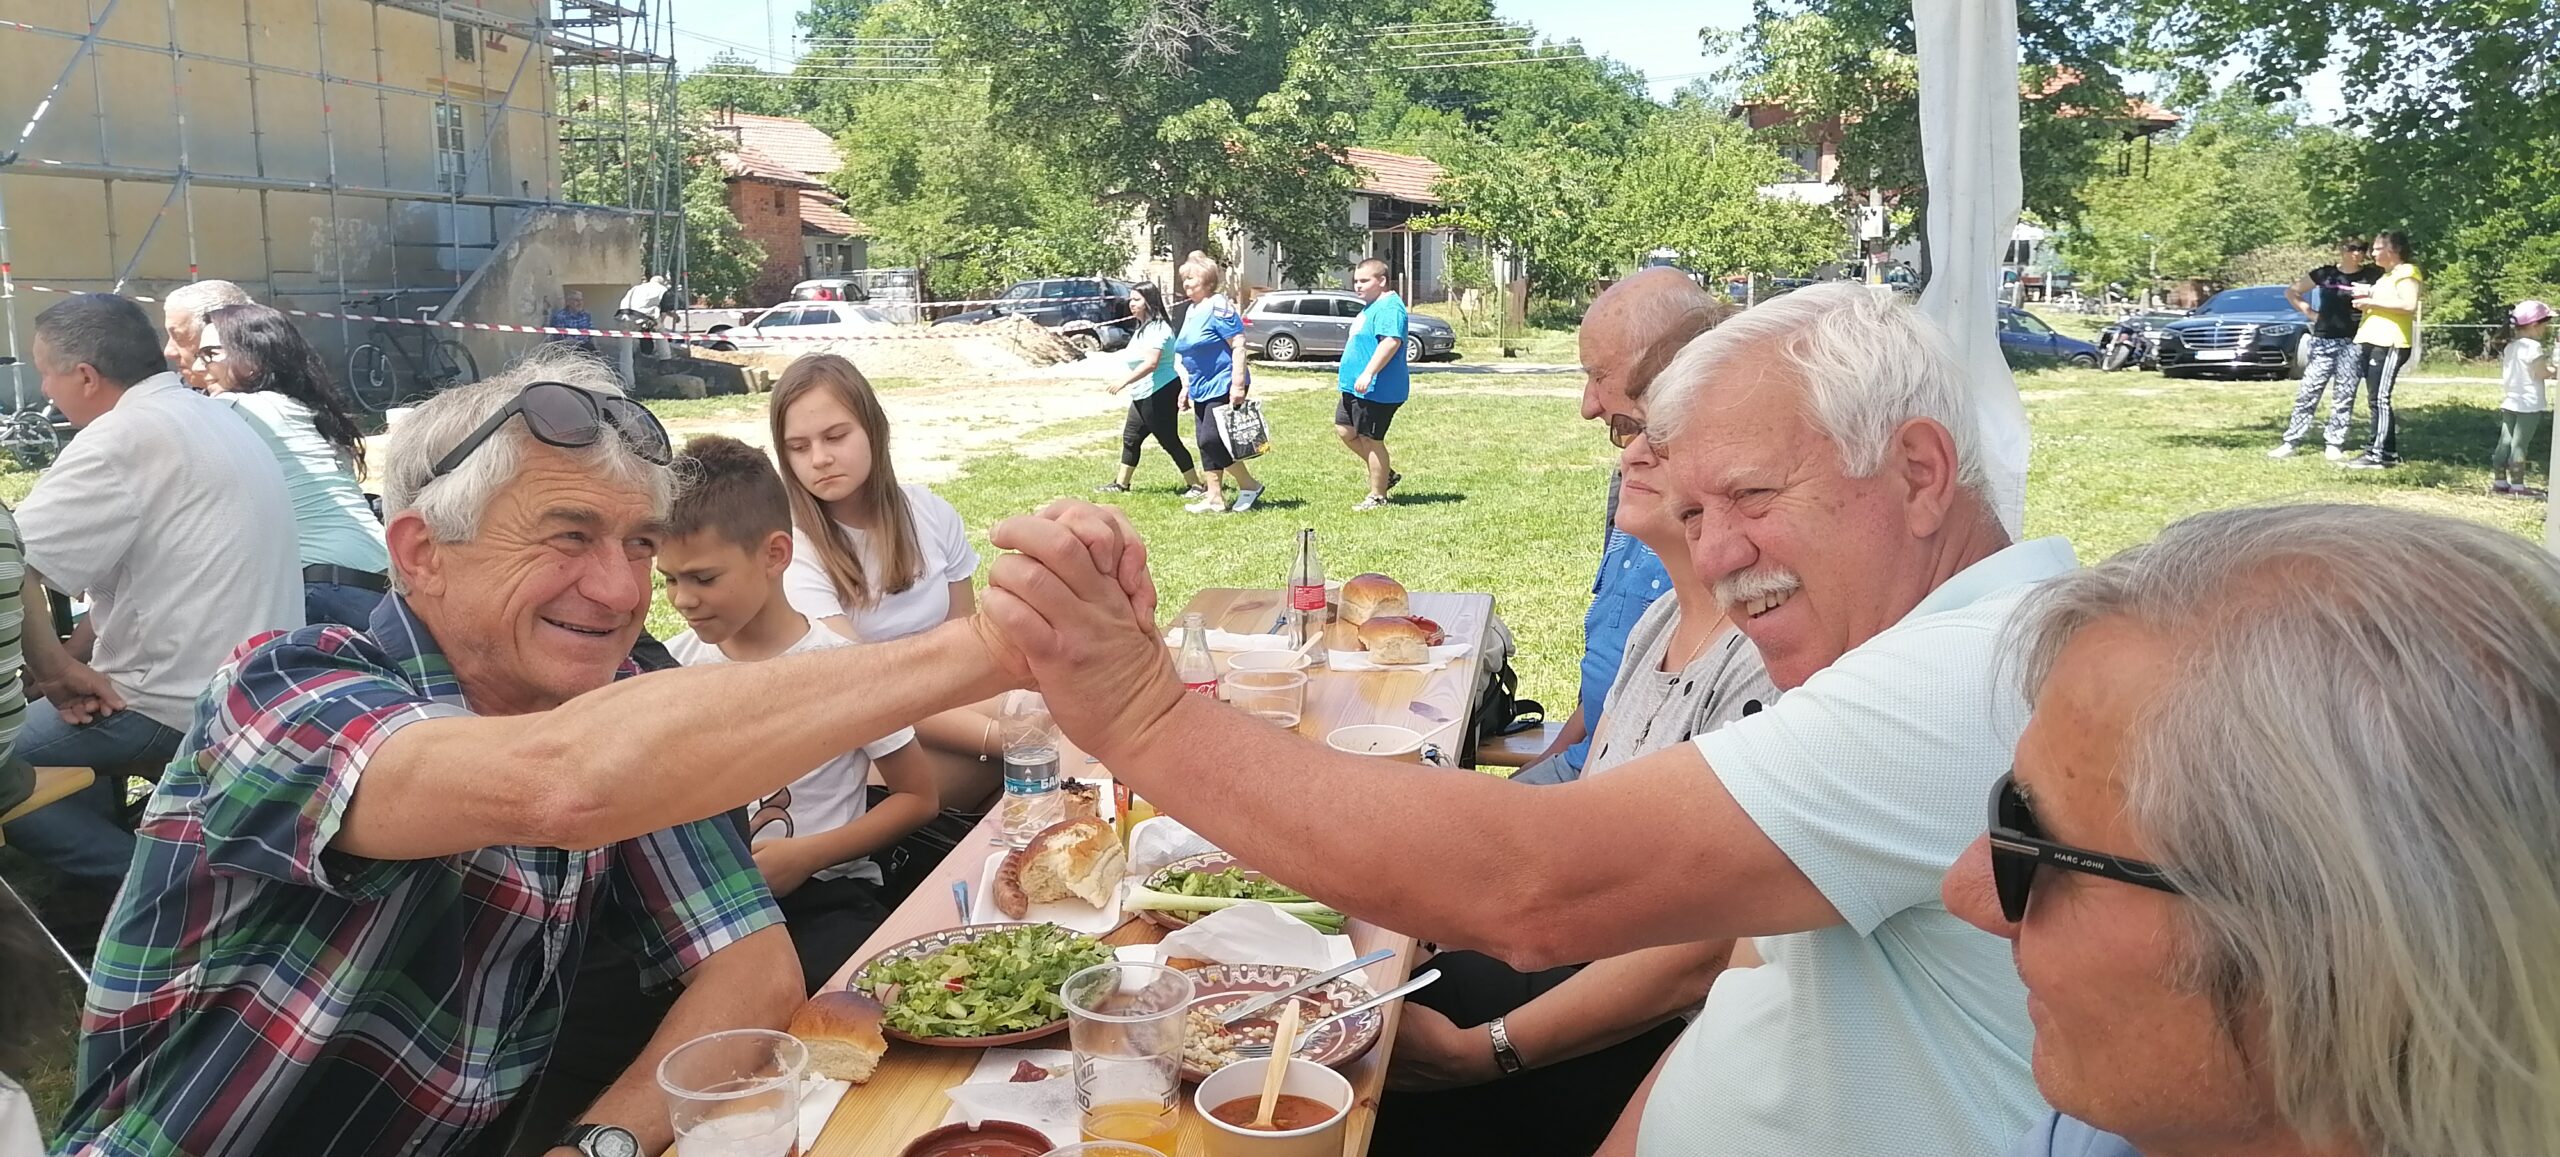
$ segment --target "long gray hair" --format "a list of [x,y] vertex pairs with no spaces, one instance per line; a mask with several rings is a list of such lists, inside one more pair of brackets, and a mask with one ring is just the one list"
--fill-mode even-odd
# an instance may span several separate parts
[[[2076,632],[2100,619],[2126,619],[2177,647],[2181,674],[2136,723],[2124,772],[2130,811],[2163,867],[2187,895],[2192,985],[2213,998],[2236,1045],[2269,1074],[2285,1122],[2313,1141],[2351,1140],[2367,1157],[2547,1153],[2560,1141],[2560,560],[2505,532],[2458,520],[2375,507],[2328,505],[2222,511],[2179,521],[2154,541],[2039,589],[2018,624],[2030,697]],[[2243,1044],[2256,1017],[2266,1022],[2262,1049]]]

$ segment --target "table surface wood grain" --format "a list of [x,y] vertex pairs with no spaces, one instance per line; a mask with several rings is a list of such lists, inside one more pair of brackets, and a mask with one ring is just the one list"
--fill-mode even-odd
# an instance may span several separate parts
[[[1415,593],[1410,599],[1414,612],[1439,622],[1449,638],[1475,644],[1468,657],[1436,672],[1339,673],[1313,668],[1299,732],[1318,742],[1333,728],[1357,723],[1392,723],[1427,732],[1454,720],[1458,724],[1438,741],[1452,753],[1471,713],[1478,659],[1490,635],[1494,601],[1490,595]],[[927,1047],[894,1040],[870,1082],[851,1089],[837,1107],[807,1157],[895,1157],[910,1140],[940,1125],[951,1107],[946,1090],[968,1079],[983,1050]],[[964,879],[975,889],[998,834],[999,820],[993,811],[852,957],[830,984],[841,987],[864,960],[891,945],[961,924],[950,885]],[[1345,1157],[1365,1157],[1402,1007],[1390,1004],[1381,1041],[1365,1058],[1344,1070],[1357,1100],[1346,1136]],[[1203,615],[1209,627],[1239,633],[1271,632],[1283,599],[1279,591],[1217,588],[1199,592],[1183,610]],[[1415,944],[1413,938],[1355,919],[1345,928],[1358,952],[1391,947],[1398,955],[1366,970],[1365,977],[1379,991],[1407,979]],[[1103,939],[1114,945],[1153,943],[1164,935],[1156,926],[1132,917]],[[1180,1153],[1185,1157],[1205,1156],[1205,1128],[1185,1103]],[[1101,769],[1073,751],[1063,755],[1067,776],[1088,779]],[[1021,1047],[1066,1048],[1065,1033]]]

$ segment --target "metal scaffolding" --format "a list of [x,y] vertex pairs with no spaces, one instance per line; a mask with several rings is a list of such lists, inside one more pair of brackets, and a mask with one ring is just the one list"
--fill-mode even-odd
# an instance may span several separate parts
[[[480,7],[486,0],[312,0],[311,69],[259,58],[261,26],[257,0],[241,0],[242,54],[234,57],[182,43],[179,0],[161,0],[165,42],[154,43],[104,35],[120,0],[84,0],[78,27],[46,27],[27,20],[0,20],[0,35],[62,43],[66,57],[0,154],[0,175],[97,182],[105,209],[107,259],[98,276],[12,266],[5,183],[0,183],[0,356],[24,365],[19,300],[27,283],[121,292],[143,267],[144,256],[164,229],[184,237],[189,281],[199,276],[195,188],[256,192],[259,251],[269,297],[380,293],[453,294],[471,266],[462,249],[496,249],[503,212],[568,204],[629,211],[647,218],[653,265],[670,266],[682,231],[664,222],[682,195],[678,161],[671,0],[538,0],[529,19]],[[166,54],[176,167],[112,155],[102,53]],[[479,140],[456,170],[439,169],[432,189],[404,183],[393,168],[390,102],[395,95],[478,109]],[[240,70],[248,90],[248,173],[197,168],[189,122],[188,70],[203,66]],[[326,196],[333,286],[280,284],[268,200],[276,193]],[[263,118],[262,95],[301,85],[315,85],[323,172],[280,176],[269,164],[276,125]],[[439,40],[434,87],[397,84],[385,67],[383,9],[432,18]],[[85,64],[97,133],[95,158],[31,155],[29,147]],[[344,251],[352,204],[379,205],[388,253],[388,284],[350,285]],[[504,190],[491,184],[490,152],[520,116],[541,127],[541,187]],[[441,260],[404,272],[397,215],[401,203],[441,204]],[[337,138],[366,98],[373,102],[379,178],[349,172]],[[117,229],[118,186],[163,185],[159,209],[130,248]],[[345,27],[351,2],[363,2],[370,77],[346,74],[348,38],[332,45],[332,15]],[[575,181],[561,154],[574,145],[597,165],[618,169],[616,182]],[[27,408],[32,374],[13,368],[10,410]],[[512,70],[492,73],[487,49],[521,44]],[[559,97],[582,77],[590,99],[567,105]],[[609,77],[620,98],[608,110],[595,100]],[[486,227],[466,241],[465,213],[477,210]],[[635,70],[648,100],[629,100]],[[19,120],[14,110],[0,110],[0,123]],[[566,196],[573,181],[584,196]]]

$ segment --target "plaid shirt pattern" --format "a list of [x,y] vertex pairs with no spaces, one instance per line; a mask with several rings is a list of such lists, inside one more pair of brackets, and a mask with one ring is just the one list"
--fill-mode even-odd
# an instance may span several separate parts
[[529,1086],[550,1053],[589,927],[607,907],[626,914],[646,983],[669,984],[725,946],[781,918],[735,829],[717,820],[690,823],[589,852],[510,845],[424,861],[371,861],[329,848],[372,753],[404,725],[469,713],[448,662],[401,598],[386,598],[364,634],[329,625],[250,640],[199,700],[195,725],[150,802],[129,876],[97,951],[79,1050],[80,1087],[55,1151],[106,1156],[441,1154],[462,1148]]

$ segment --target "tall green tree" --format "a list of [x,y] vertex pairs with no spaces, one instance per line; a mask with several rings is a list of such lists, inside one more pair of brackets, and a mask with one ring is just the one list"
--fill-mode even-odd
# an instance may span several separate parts
[[995,131],[983,79],[940,77],[869,88],[854,97],[852,126],[837,138],[846,163],[833,181],[850,211],[870,228],[874,264],[924,267],[939,294],[971,294],[1026,277],[1118,269],[1130,258],[1119,214],[1080,191],[1052,180],[1037,150]]
[[1789,162],[1720,109],[1686,101],[1650,120],[1613,176],[1596,231],[1624,261],[1659,247],[1678,252],[1682,266],[1714,276],[1751,271],[1796,274],[1837,258],[1848,236],[1843,218],[1837,210],[1760,194],[1760,187],[1780,180]]
[[2192,109],[2183,128],[2156,144],[2147,164],[2121,176],[2111,171],[2090,182],[2081,195],[2087,207],[2063,238],[2064,261],[2082,277],[2102,283],[2147,284],[2152,278],[2228,280],[2266,272],[2247,259],[2264,248],[2317,246],[2321,229],[2311,205],[2308,142],[2335,137],[2334,130],[2305,123],[2299,106],[2263,106],[2244,93],[2228,91]]
[[2132,39],[2146,50],[2142,62],[2196,88],[2236,64],[2239,85],[2271,100],[2300,93],[2302,78],[2335,66],[2346,78],[2343,126],[2352,134],[2310,150],[2312,210],[2325,228],[2365,231],[2397,227],[2413,234],[2429,278],[2428,317],[2445,322],[2492,322],[2514,297],[2560,286],[2560,197],[2560,72],[2560,7],[2541,0],[2230,0],[2137,0],[2131,7]]
[[1308,278],[1334,263],[1357,238],[1344,210],[1354,179],[1339,153],[1352,137],[1351,73],[1359,51],[1356,4],[1341,0],[933,0],[931,25],[938,50],[951,67],[985,70],[996,131],[1037,149],[1063,185],[1088,191],[1099,201],[1141,210],[1163,229],[1175,252],[1213,248],[1212,220],[1223,220],[1272,246],[1287,273]]
[[[1927,190],[1919,122],[1918,70],[1910,0],[1756,0],[1756,23],[1738,33],[1707,29],[1700,33],[1710,55],[1732,54],[1735,61],[1718,80],[1746,101],[1780,106],[1795,118],[1773,132],[1782,139],[1805,141],[1818,132],[1837,132],[1840,180],[1849,187],[1879,189],[1904,210],[1911,230],[1924,228]],[[2018,7],[2022,70],[2020,162],[2025,213],[2045,221],[2068,221],[2079,214],[2081,189],[2125,128],[2126,96],[2117,78],[2119,21],[2076,0],[2021,0]]]

